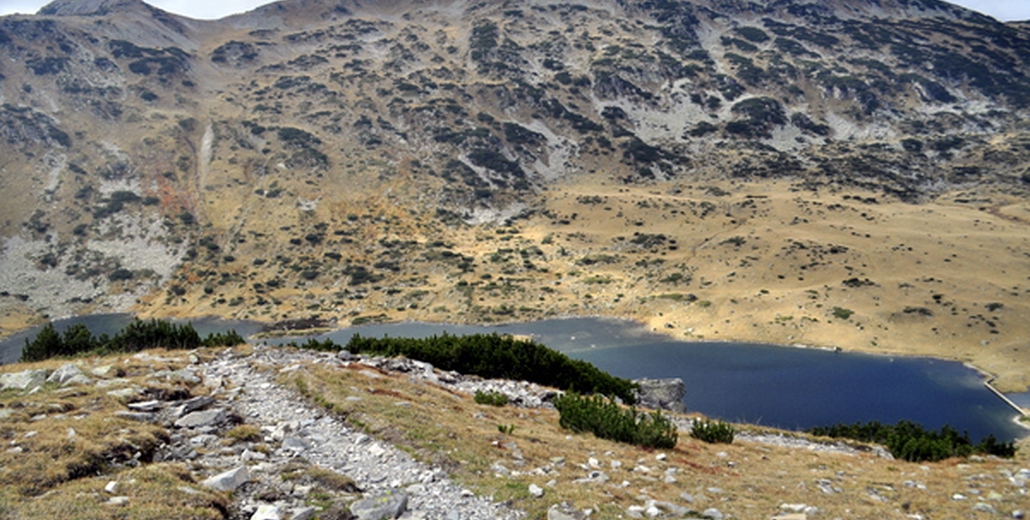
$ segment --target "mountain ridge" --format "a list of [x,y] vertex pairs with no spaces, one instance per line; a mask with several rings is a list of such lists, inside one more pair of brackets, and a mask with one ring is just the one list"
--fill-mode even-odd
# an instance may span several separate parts
[[0,19],[0,187],[30,197],[0,209],[3,329],[75,313],[131,310],[158,315],[220,315],[269,321],[310,316],[355,322],[406,319],[471,322],[601,314],[639,319],[678,336],[840,345],[864,350],[970,356],[991,371],[1010,373],[1012,387],[1025,385],[1023,330],[1022,229],[1030,180],[1030,32],[939,1],[746,2],[412,2],[392,4],[295,0],[214,21],[189,20],[134,2],[51,3],[46,13],[108,13],[94,16],[13,16]]

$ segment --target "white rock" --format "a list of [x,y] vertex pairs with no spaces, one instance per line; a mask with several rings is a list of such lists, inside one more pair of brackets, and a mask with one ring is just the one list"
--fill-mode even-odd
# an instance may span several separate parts
[[717,509],[713,508],[709,508],[704,510],[702,514],[714,520],[723,520],[724,514]]
[[14,389],[19,390],[28,390],[36,388],[46,382],[47,374],[46,370],[26,370],[21,372],[0,374],[0,390]]
[[111,481],[106,484],[103,490],[107,493],[113,495],[118,492],[120,486],[118,481]]
[[201,483],[203,486],[220,491],[233,491],[243,484],[249,481],[249,472],[246,466],[241,466],[232,470],[216,475],[205,480]]
[[531,495],[536,498],[542,498],[544,495],[544,490],[540,487],[535,484],[531,484],[528,486],[528,490]]
[[251,516],[251,520],[281,520],[279,508],[274,505],[266,504],[261,504],[255,513]]
[[110,497],[106,503],[106,504],[111,506],[115,506],[122,507],[127,506],[129,502],[129,497],[123,496]]
[[77,365],[69,363],[63,365],[52,373],[46,380],[48,383],[56,383],[61,386],[79,383],[82,384],[90,384],[92,382],[81,370]]
[[127,404],[128,408],[135,411],[150,412],[159,410],[161,407],[161,402],[156,400],[145,401]]

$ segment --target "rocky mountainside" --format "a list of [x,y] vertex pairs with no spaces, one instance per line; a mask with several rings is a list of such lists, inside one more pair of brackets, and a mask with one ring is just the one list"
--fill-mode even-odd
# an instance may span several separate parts
[[[576,199],[581,207],[612,207],[609,198],[632,192],[669,196],[687,217],[732,216],[720,232],[763,214],[759,195],[729,205],[703,183],[760,184],[785,179],[801,190],[855,190],[861,216],[871,202],[927,203],[950,193],[958,205],[997,206],[999,195],[1024,200],[1030,180],[1030,32],[1025,24],[1006,24],[937,0],[741,0],[425,1],[287,0],[217,21],[198,21],[168,13],[137,0],[56,0],[35,15],[0,18],[0,185],[11,197],[0,207],[2,323],[11,329],[47,316],[134,308],[160,314],[221,314],[272,320],[304,313],[338,319],[401,317],[480,321],[599,311],[560,301],[568,287],[552,287],[556,270],[610,264],[611,255],[571,264],[608,247],[583,233],[538,233],[532,244],[484,250],[476,244],[495,238],[524,240],[512,223],[566,226],[582,213],[555,201]],[[676,254],[675,240],[650,228],[655,212],[628,198],[616,221],[640,249]],[[524,303],[479,304],[470,289],[484,282],[502,291],[518,279],[546,279],[523,300],[555,300],[548,310],[526,314]],[[624,265],[646,279],[703,279],[688,260]],[[708,200],[682,198],[694,187]],[[1021,248],[1010,261],[1026,264]]]

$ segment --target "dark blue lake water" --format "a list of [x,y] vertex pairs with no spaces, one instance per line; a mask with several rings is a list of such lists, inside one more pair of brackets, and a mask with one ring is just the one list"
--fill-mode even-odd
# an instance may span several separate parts
[[[493,326],[472,326],[407,323],[353,327],[318,336],[345,344],[355,332],[367,336],[424,337],[445,332],[452,334],[491,332],[531,335],[542,344],[591,363],[608,372],[623,377],[681,377],[687,386],[686,408],[726,420],[793,429],[837,423],[876,420],[890,424],[906,418],[936,429],[945,424],[968,431],[975,440],[990,434],[1009,441],[1029,432],[1012,422],[1016,412],[983,386],[983,380],[976,372],[958,363],[925,358],[893,357],[738,343],[697,343],[673,341],[630,322],[609,319],[579,318]],[[84,322],[96,332],[114,333],[132,318],[126,314],[77,318],[57,325]],[[191,321],[203,333],[233,329],[247,336],[260,328],[254,323],[208,319]],[[28,332],[0,344],[0,358],[5,362],[16,360]],[[271,344],[282,344],[299,338],[263,340]]]

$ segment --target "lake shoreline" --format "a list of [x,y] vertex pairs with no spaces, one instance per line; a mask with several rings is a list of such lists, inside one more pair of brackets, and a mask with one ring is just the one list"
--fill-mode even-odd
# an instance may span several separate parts
[[[915,376],[911,383],[901,383],[894,395],[907,395],[913,391],[923,391],[927,382],[919,383],[921,375],[908,372],[896,373],[894,358],[898,358],[900,364],[909,365],[913,362],[932,368],[937,360],[968,371],[965,377],[948,369],[945,381],[953,381],[963,388],[981,387],[989,391],[982,394],[983,403],[994,402],[989,406],[997,420],[1006,423],[1018,421],[1023,411],[991,385],[993,375],[970,363],[958,363],[932,356],[884,354],[880,352],[845,351],[841,349],[796,343],[784,345],[766,342],[734,342],[722,338],[716,341],[705,341],[698,338],[675,338],[638,321],[608,316],[567,316],[547,320],[515,321],[474,325],[410,320],[395,320],[390,323],[368,324],[327,330],[322,328],[305,331],[289,331],[288,335],[272,338],[257,334],[262,328],[261,322],[230,320],[215,316],[186,319],[176,317],[176,321],[193,323],[202,334],[235,329],[252,341],[268,344],[283,344],[307,338],[326,339],[345,345],[350,334],[423,337],[446,333],[458,335],[476,333],[496,333],[528,338],[574,357],[583,358],[626,355],[666,361],[672,365],[664,366],[661,361],[637,374],[620,373],[628,366],[608,363],[607,368],[595,362],[598,367],[621,377],[681,377],[692,382],[698,389],[707,388],[718,394],[718,386],[727,384],[749,386],[757,383],[763,393],[785,391],[795,399],[805,400],[805,395],[816,396],[832,393],[838,379],[822,382],[820,387],[798,391],[780,386],[764,387],[760,376],[752,370],[789,372],[805,379],[821,379],[823,371],[860,382],[880,374],[896,382]],[[86,325],[110,334],[134,318],[132,314],[92,315],[94,321]],[[718,364],[702,370],[712,370],[724,380],[702,382],[707,373],[698,380],[697,368],[715,360]],[[861,390],[861,384],[850,393],[870,391],[865,401],[884,403],[890,410],[895,408],[876,395],[879,389]],[[832,420],[881,420],[880,411],[869,415],[838,416]],[[794,356],[789,354],[790,350],[821,353],[814,358],[809,355]],[[13,342],[7,341],[4,360],[10,360],[7,350],[20,348]],[[1027,424],[1018,422],[1019,437],[1026,437]],[[740,420],[746,423],[753,412],[741,411]],[[953,414],[939,417],[951,421],[963,421]],[[632,354],[638,347],[650,353],[642,356]],[[730,397],[722,398],[727,404],[742,397]],[[835,403],[834,407],[853,408],[845,403]],[[919,417],[922,411],[910,410],[912,417]],[[922,402],[931,403],[937,398],[928,396]],[[696,359],[691,352],[707,352]],[[865,367],[862,372],[853,372],[857,366]],[[726,347],[703,348],[724,343]],[[684,357],[697,360],[684,363]],[[669,373],[668,367],[680,367]],[[701,346],[701,351],[696,350],[691,346]],[[665,350],[653,350],[657,345]],[[1014,407],[1020,413],[1011,414]],[[753,400],[754,394],[744,399]],[[966,383],[957,383],[967,377]],[[775,402],[778,396],[764,406]],[[745,405],[744,411],[753,405]],[[1003,403],[995,402],[1001,397]],[[702,406],[699,411],[707,413]],[[767,402],[758,398],[759,403]],[[1011,426],[1005,431],[1012,432]]]

